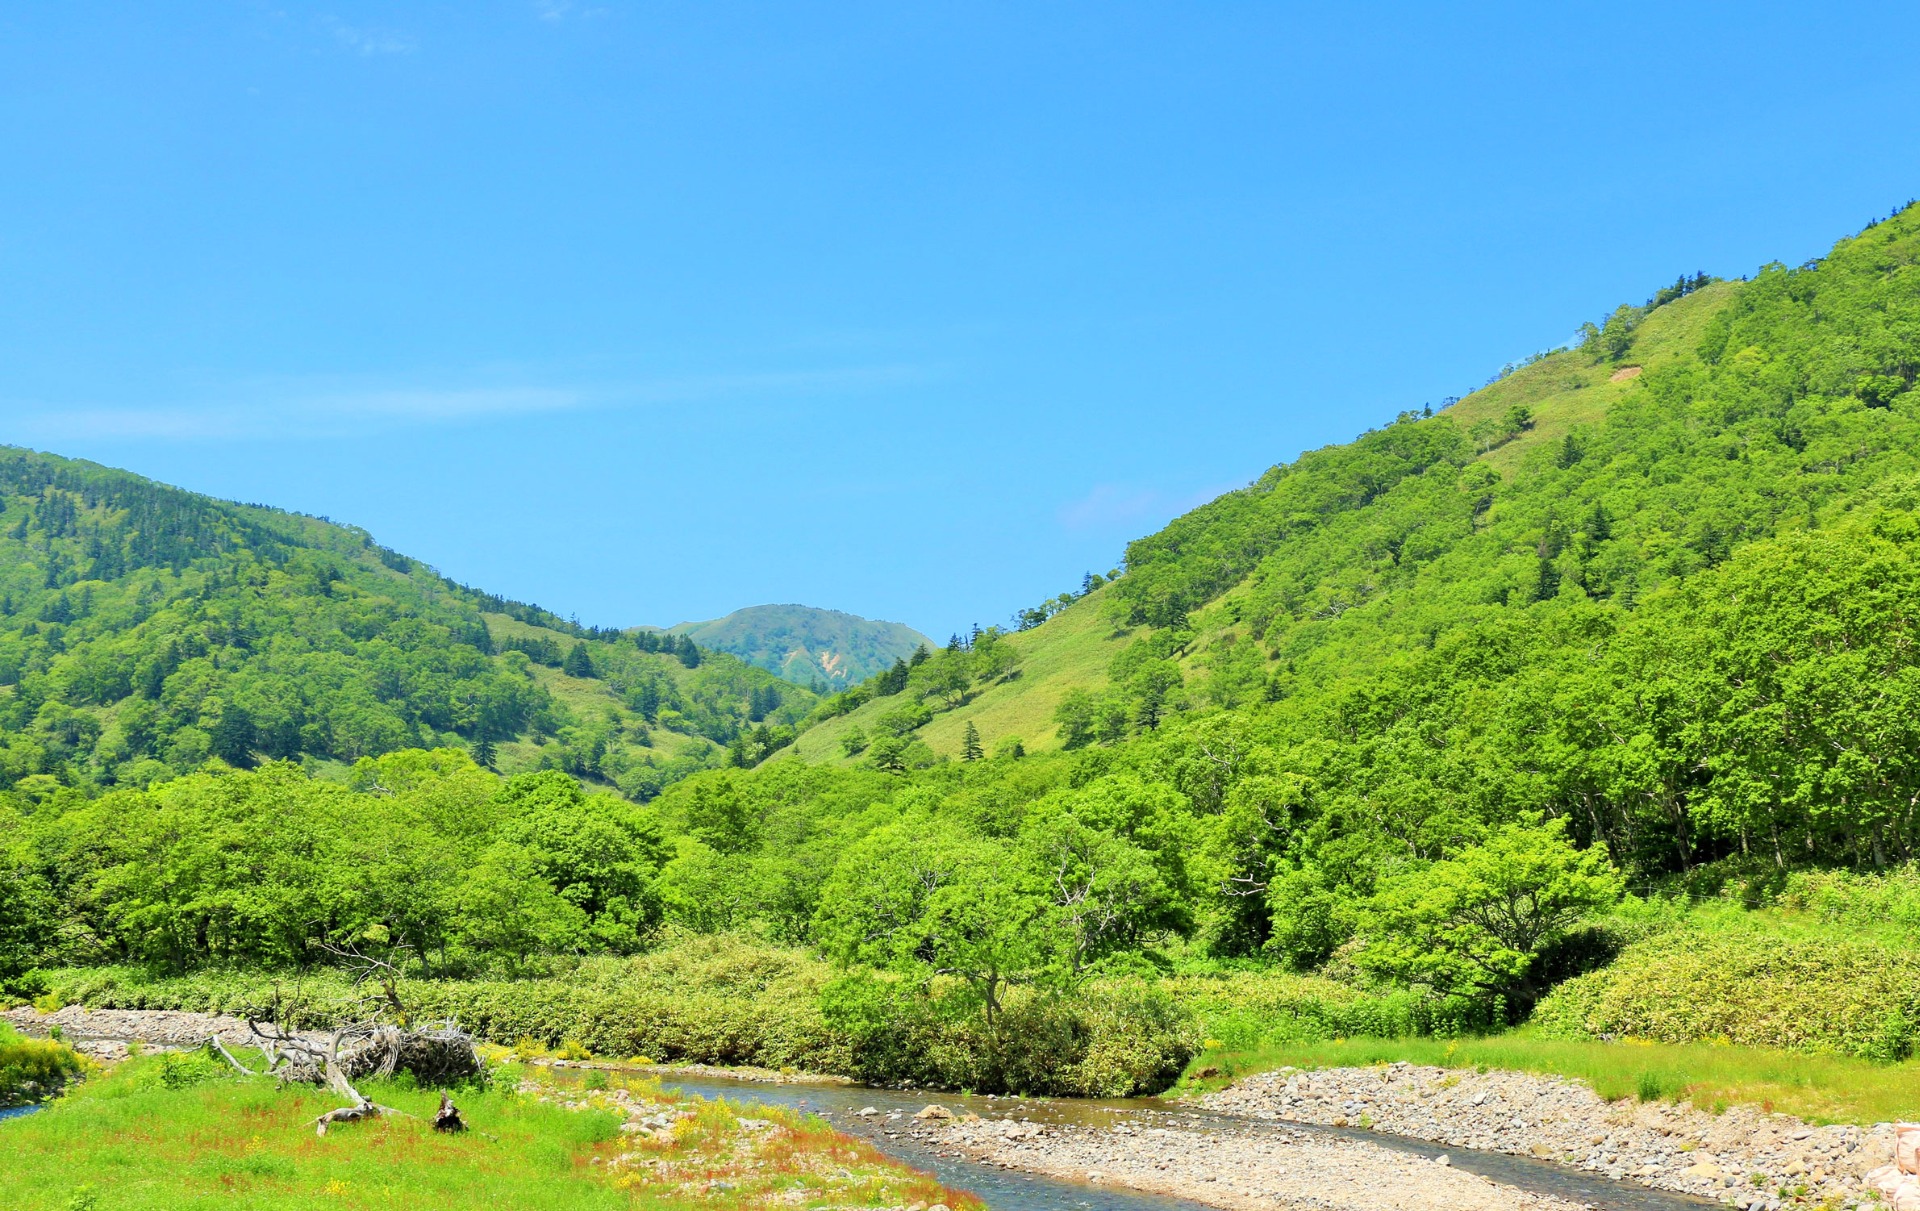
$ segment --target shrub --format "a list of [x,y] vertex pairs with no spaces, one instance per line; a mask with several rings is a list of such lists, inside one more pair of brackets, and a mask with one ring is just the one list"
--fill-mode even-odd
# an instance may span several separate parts
[[22,1038],[0,1023],[0,1108],[38,1101],[57,1093],[85,1071],[86,1061],[71,1049],[56,1041]]
[[1222,975],[1184,975],[1163,980],[1162,985],[1205,1038],[1217,1040],[1229,1050],[1254,1050],[1262,1047],[1356,1036],[1391,1038],[1415,1036],[1455,1037],[1497,1029],[1505,1017],[1499,1002],[1466,998],[1439,998],[1415,992],[1370,993],[1324,977],[1278,972],[1239,972]]
[[[809,955],[734,936],[691,937],[649,955],[588,960],[566,974],[531,980],[401,981],[399,994],[418,1019],[454,1019],[484,1040],[534,1053],[572,1048],[597,1055],[842,1073],[881,1083],[1106,1097],[1158,1091],[1170,1085],[1193,1052],[1194,1030],[1169,997],[1135,981],[1114,981],[1067,997],[1013,996],[1005,1019],[989,1032],[965,998],[928,997],[879,977],[837,978],[833,967]],[[131,967],[50,972],[60,1000],[110,1008],[178,1008],[207,1012],[266,1013],[277,995],[299,990],[301,1025],[324,1026],[349,1013],[354,993],[336,972],[307,977],[216,971],[156,980]]]
[[1198,1047],[1198,1031],[1164,992],[1135,980],[1117,980],[1062,994],[1023,988],[1009,994],[991,1029],[969,998],[938,982],[928,991],[888,977],[862,973],[841,979],[829,991],[825,1001],[829,1020],[846,1035],[850,1049],[849,1074],[867,1082],[1062,1096],[1117,1097],[1160,1092],[1172,1084]]
[[1541,1034],[1556,1038],[1634,1037],[1673,1043],[1720,1040],[1746,1046],[1829,1052],[1894,1062],[1912,1054],[1920,1025],[1920,954],[1840,937],[1790,937],[1754,931],[1680,930],[1629,947],[1611,967],[1563,983],[1539,1005],[1532,1020]]

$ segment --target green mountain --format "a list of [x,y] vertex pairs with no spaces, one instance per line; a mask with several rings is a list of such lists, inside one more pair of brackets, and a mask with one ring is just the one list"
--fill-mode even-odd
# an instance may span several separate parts
[[[1019,678],[975,686],[962,703],[914,730],[936,756],[957,757],[969,723],[988,744],[1016,735],[1029,752],[1140,738],[1141,707],[1178,719],[1223,711],[1296,717],[1446,646],[1446,639],[1572,610],[1609,631],[1751,545],[1849,524],[1920,470],[1920,438],[1911,424],[1920,347],[1915,211],[1906,209],[1799,269],[1770,264],[1748,281],[1685,280],[1594,324],[1582,345],[1529,360],[1431,417],[1411,412],[1353,442],[1311,452],[1129,544],[1125,573],[1035,628],[1006,637],[1025,669]],[[850,763],[839,740],[898,707],[896,698],[872,696],[804,732],[797,749],[805,757]],[[1065,726],[1059,708],[1074,694],[1079,721]]]
[[[811,949],[843,965],[825,1006],[866,1080],[1109,1093],[1165,1087],[1202,1038],[1240,1049],[1320,1037],[1479,1032],[1532,1015],[1542,1037],[1724,1038],[1898,1060],[1920,1047],[1910,981],[1920,855],[1920,208],[1911,205],[1809,263],[1727,283],[1685,277],[1460,400],[1303,456],[1131,543],[1123,570],[1019,615],[1024,629],[957,637],[820,698],[677,634],[596,632],[463,588],[341,526],[175,492],[114,471],[18,452],[0,465],[0,974],[37,996],[40,955],[171,967],[322,962],[331,939],[387,938],[413,970],[509,977],[692,936],[674,988],[761,964],[724,957],[740,937]],[[654,800],[639,808],[550,772],[500,782],[449,751],[337,764],[390,747],[494,742],[502,766],[558,768]],[[586,973],[592,994],[528,982],[526,1029],[565,1038],[619,986]],[[759,974],[749,997],[728,974],[725,1005],[784,1014]],[[200,763],[300,756],[243,773]]]
[[771,752],[812,704],[814,695],[722,653],[569,623],[545,611],[453,584],[420,562],[379,546],[364,531],[278,510],[211,499],[98,465],[0,447],[0,785],[139,786],[196,768],[212,755],[239,766],[270,757],[340,764],[404,748],[453,744],[474,749],[506,770],[558,768],[644,798],[686,772]]
[[[1582,344],[1530,360],[1434,415],[1411,412],[1353,442],[1307,453],[1129,545],[1124,572],[1033,629],[998,638],[990,674],[965,681],[965,652],[929,662],[898,685],[879,677],[821,703],[795,751],[815,763],[904,769],[907,780],[952,778],[937,763],[1020,743],[1025,753],[1065,752],[1071,783],[1125,776],[1191,814],[1196,830],[1250,828],[1215,853],[1217,884],[1194,905],[1225,947],[1266,945],[1302,926],[1301,904],[1361,895],[1398,863],[1437,857],[1510,820],[1556,819],[1642,877],[1664,877],[1724,862],[1878,864],[1920,855],[1920,737],[1907,712],[1920,702],[1920,513],[1920,211],[1909,206],[1801,267],[1767,265],[1747,281],[1683,280],[1590,326]],[[1256,796],[1261,809],[1239,825],[1221,819],[1239,794]]]
[[895,661],[910,657],[918,648],[935,646],[932,640],[903,624],[869,620],[844,612],[797,605],[766,605],[744,608],[717,620],[680,624],[669,629],[671,633],[687,636],[704,648],[728,653],[796,684],[843,688],[889,668]]

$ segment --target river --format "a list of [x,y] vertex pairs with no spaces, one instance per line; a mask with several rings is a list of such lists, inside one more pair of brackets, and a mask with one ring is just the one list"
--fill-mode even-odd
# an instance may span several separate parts
[[[910,1165],[935,1174],[944,1184],[973,1192],[997,1211],[1056,1211],[1073,1207],[1090,1211],[1204,1211],[1201,1203],[1113,1186],[1074,1182],[990,1166],[911,1138],[912,1114],[931,1102],[988,1119],[1014,1119],[1052,1125],[1109,1126],[1120,1123],[1204,1133],[1242,1133],[1274,1130],[1276,1123],[1195,1108],[1179,1101],[1151,1098],[1105,1101],[928,1094],[829,1084],[749,1082],[705,1075],[684,1077],[670,1074],[660,1076],[663,1087],[707,1099],[777,1105],[815,1113]],[[1533,1158],[1450,1147],[1356,1128],[1323,1127],[1289,1122],[1284,1129],[1294,1133],[1363,1140],[1425,1159],[1446,1155],[1454,1167],[1511,1187],[1583,1203],[1602,1211],[1701,1211],[1721,1204],[1623,1182]],[[577,1069],[552,1069],[556,1079],[580,1080]],[[869,1106],[879,1113],[864,1117],[858,1112]]]

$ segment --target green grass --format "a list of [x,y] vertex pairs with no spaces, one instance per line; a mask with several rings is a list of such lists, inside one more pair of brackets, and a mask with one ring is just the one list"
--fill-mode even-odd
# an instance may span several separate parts
[[0,1022],[0,1109],[37,1101],[56,1093],[87,1070],[89,1064],[80,1055],[56,1041],[23,1038],[6,1023]]
[[[1134,636],[1129,632],[1116,630],[1104,615],[1105,592],[1098,589],[1037,628],[1009,636],[1006,641],[1022,661],[1016,678],[984,688],[959,709],[939,714],[917,733],[938,755],[959,758],[966,724],[974,723],[989,754],[1008,737],[1018,737],[1029,754],[1060,749],[1053,712],[1071,689],[1104,686],[1112,659]],[[876,718],[901,706],[900,698],[881,698],[839,718],[824,722],[802,733],[794,748],[802,759],[813,762],[836,761],[851,765],[866,758],[844,759],[839,742],[849,729],[858,726],[871,738]]]
[[1591,365],[1577,350],[1555,353],[1463,398],[1447,412],[1464,429],[1483,419],[1501,417],[1515,405],[1527,405],[1534,414],[1534,428],[1482,456],[1482,460],[1505,476],[1512,476],[1530,454],[1556,444],[1577,426],[1598,424],[1612,405],[1640,388],[1638,380],[1611,381],[1612,374],[1625,365],[1655,370],[1693,357],[1708,320],[1735,297],[1742,283],[1724,281],[1652,311],[1635,331],[1632,349],[1620,364]]
[[[317,1138],[310,1121],[340,1101],[324,1092],[220,1075],[200,1056],[154,1056],[132,1060],[39,1113],[0,1124],[0,1181],[10,1211],[100,1211],[247,1207],[251,1211],[491,1207],[519,1211],[651,1208],[755,1208],[830,1201],[841,1206],[871,1206],[918,1199],[979,1207],[816,1121],[753,1108],[778,1126],[747,1146],[733,1109],[723,1104],[704,1105],[666,1138],[644,1143],[621,1136],[622,1115],[591,1094],[594,1105],[575,1110],[514,1092],[519,1075],[510,1069],[493,1090],[460,1092],[455,1098],[472,1130],[460,1135],[437,1135],[427,1124],[439,1095],[394,1084],[368,1083],[365,1093],[410,1115],[337,1126]],[[616,1170],[606,1162],[638,1148],[659,1165]],[[644,1100],[676,1105],[655,1087],[642,1091]],[[731,1176],[733,1189],[706,1189],[706,1182]]]
[[[457,1100],[474,1130],[462,1135],[436,1135],[423,1117],[396,1118],[339,1127],[317,1138],[310,1121],[342,1103],[325,1092],[224,1078],[186,1088],[168,1087],[168,1056],[137,1059],[27,1118],[0,1124],[1,1168],[15,1210],[244,1207],[255,1209],[515,1207],[533,1211],[618,1208],[633,1204],[586,1168],[593,1149],[617,1138],[620,1119],[608,1113],[576,1113],[503,1092],[466,1093]],[[415,1116],[432,1115],[438,1094],[369,1084],[368,1095]]]
[[1209,1051],[1193,1062],[1181,1087],[1185,1092],[1215,1088],[1233,1078],[1287,1066],[1310,1068],[1364,1066],[1398,1061],[1452,1068],[1502,1069],[1579,1079],[1608,1099],[1691,1100],[1696,1107],[1717,1111],[1736,1104],[1753,1105],[1819,1122],[1876,1123],[1920,1116],[1920,1062],[1885,1065],[1839,1056],[1714,1045],[1572,1042],[1537,1039],[1522,1032],[1476,1039],[1343,1039],[1272,1046],[1250,1051]]

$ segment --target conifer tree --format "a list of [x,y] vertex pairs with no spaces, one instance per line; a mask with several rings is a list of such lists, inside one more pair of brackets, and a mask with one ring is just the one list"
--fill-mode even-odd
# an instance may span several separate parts
[[978,729],[970,719],[966,725],[963,736],[962,761],[973,762],[982,759],[984,753]]
[[595,674],[590,654],[584,642],[575,644],[565,659],[562,670],[569,676],[580,678],[592,678]]
[[470,755],[475,764],[485,769],[494,769],[496,757],[495,745],[485,733],[481,732],[475,738],[470,747]]
[[226,703],[210,730],[210,747],[212,752],[230,765],[241,768],[252,766],[252,751],[256,738],[256,730],[250,714],[236,703]]

